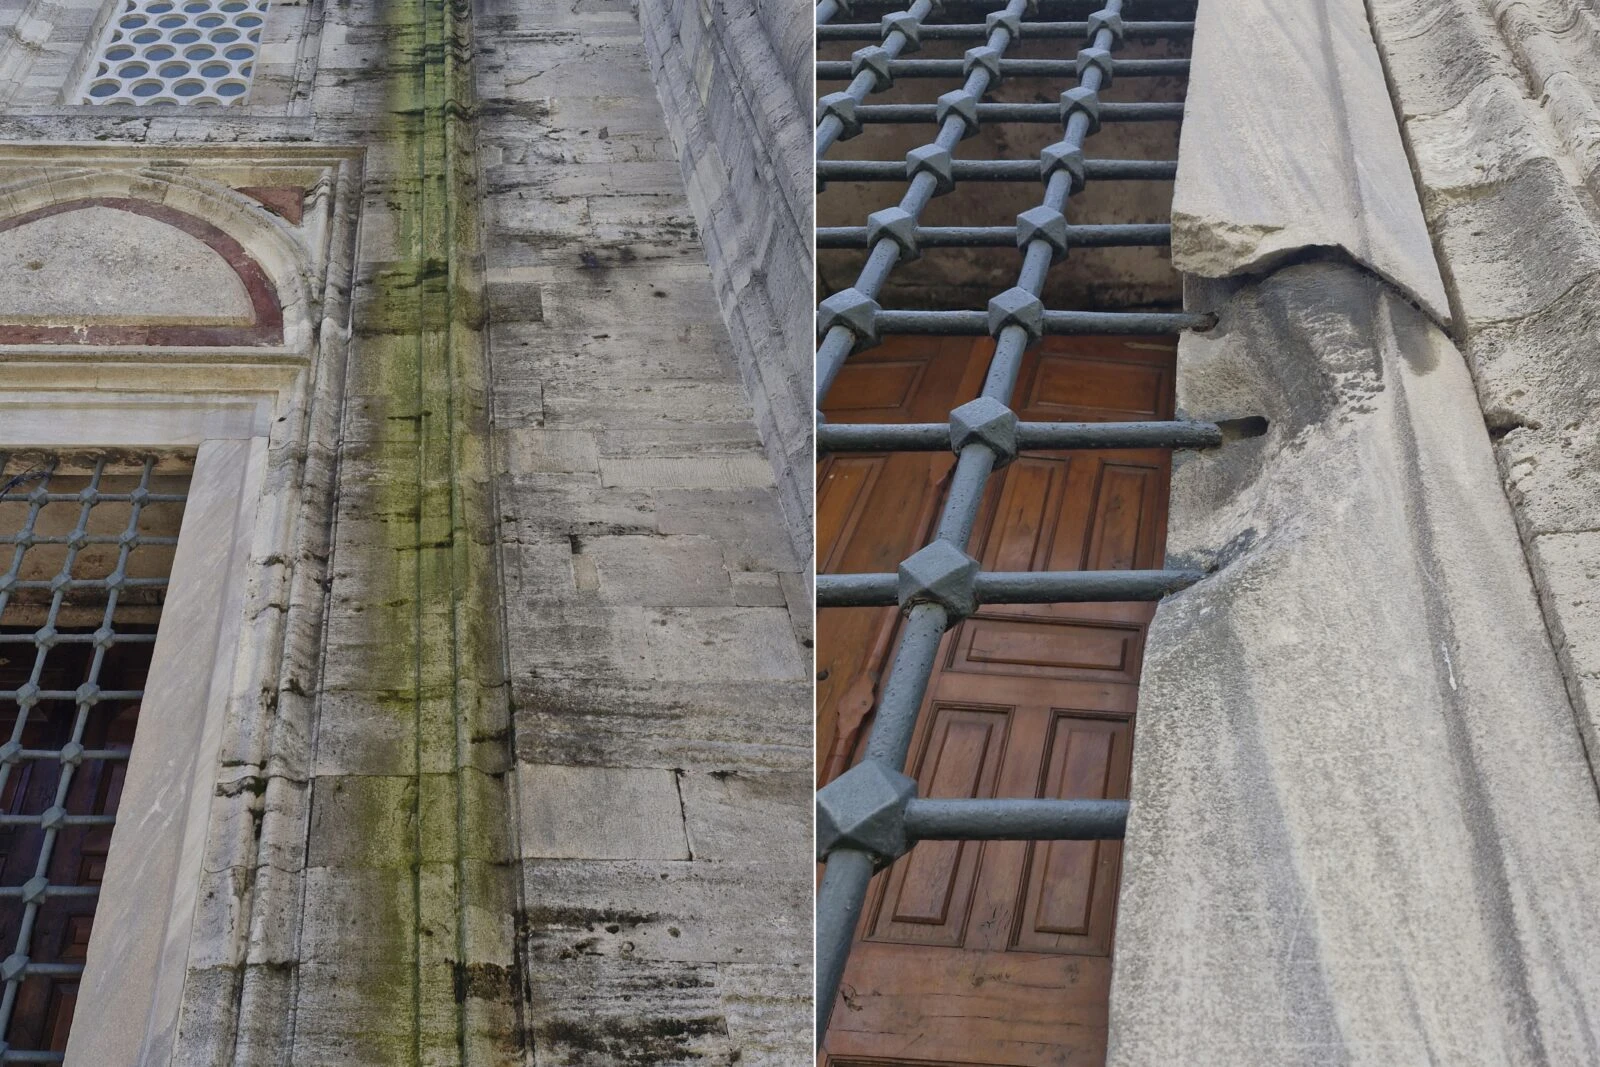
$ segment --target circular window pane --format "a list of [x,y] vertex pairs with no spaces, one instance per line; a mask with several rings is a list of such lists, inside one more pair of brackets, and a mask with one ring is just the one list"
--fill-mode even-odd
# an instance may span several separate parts
[[147,10],[150,14],[161,14],[172,11],[174,4],[167,2],[158,2],[148,5]]
[[89,94],[92,98],[101,99],[114,95],[119,90],[119,83],[112,81],[98,82],[91,86]]
[[221,83],[217,86],[216,91],[220,96],[227,98],[232,98],[240,96],[244,94],[246,90],[246,86],[242,82],[232,81]]
[[237,45],[227,50],[224,54],[226,58],[236,62],[253,58],[254,54],[254,49],[246,45]]
[[132,95],[139,98],[148,98],[154,96],[162,90],[162,84],[157,81],[146,81],[135,84],[131,90]]
[[175,86],[173,91],[180,97],[190,97],[198,95],[206,89],[204,83],[196,80],[181,81]]
[[201,44],[190,48],[185,51],[185,55],[189,60],[198,61],[209,59],[216,55],[216,50],[209,45]]
[[180,61],[165,64],[159,68],[158,74],[164,78],[173,79],[185,76],[191,73],[191,68],[188,63]]
[[216,14],[212,14],[195,19],[195,24],[204,28],[217,27],[225,24],[227,20],[223,16]]
[[144,26],[148,23],[148,19],[144,16],[140,15],[128,15],[119,20],[119,25],[124,28],[132,29]]
[[125,60],[134,57],[135,51],[131,46],[125,45],[117,45],[107,49],[104,57],[108,60],[114,62]]
[[170,29],[183,26],[187,24],[187,20],[183,15],[173,14],[157,20],[157,26],[163,28]]
[[176,54],[176,50],[168,44],[159,44],[151,46],[145,50],[144,55],[146,59],[157,62],[171,58]]
[[236,25],[247,28],[256,27],[262,25],[263,20],[260,16],[254,15],[244,15],[235,20]]
[[129,79],[143,76],[149,73],[149,66],[141,62],[132,62],[124,65],[118,68],[117,73],[120,77]]
[[230,28],[224,28],[215,30],[209,34],[210,39],[217,43],[222,44],[230,43],[240,39],[240,35],[238,31]]
[[203,77],[210,78],[218,78],[223,77],[231,73],[231,67],[225,63],[214,62],[206,64],[200,68],[200,73]]
[[143,29],[135,32],[131,36],[131,40],[138,44],[146,44],[158,41],[161,37],[160,31],[153,29]]

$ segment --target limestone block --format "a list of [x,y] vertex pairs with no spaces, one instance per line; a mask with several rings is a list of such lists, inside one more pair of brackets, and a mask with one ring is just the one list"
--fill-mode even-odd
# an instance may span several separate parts
[[[1450,313],[1362,0],[1336,0],[1287,8],[1270,0],[1202,0],[1198,10],[1180,159],[1172,207],[1174,268],[1209,279],[1262,270],[1304,248],[1337,248],[1398,286],[1443,323]],[[1249,41],[1249,77],[1240,77],[1239,46]]]
[[732,605],[733,591],[729,573],[724,565],[720,546],[708,537],[595,537],[582,543],[583,555],[592,557],[597,573],[599,598],[606,603],[671,607]]
[[719,982],[724,991],[722,1004],[731,1043],[740,1053],[739,1063],[775,1067],[800,1062],[811,1053],[810,1035],[814,1027],[812,976],[807,962],[769,965],[723,964],[718,966]]
[[647,961],[694,964],[723,962],[785,964],[810,956],[811,879],[795,878],[792,855],[775,864],[766,859],[720,862],[643,861],[567,864],[543,860],[524,864],[524,892],[530,902],[528,928],[536,952],[565,949],[624,963]]
[[1593,351],[1600,324],[1600,233],[1595,196],[1600,168],[1599,21],[1588,5],[1567,0],[1492,2],[1373,0],[1374,23],[1411,142],[1425,204],[1465,332],[1466,349],[1505,486],[1579,718],[1595,757],[1591,666],[1600,650],[1600,636],[1587,624],[1584,533],[1600,526],[1600,382]]
[[614,677],[548,677],[542,672],[520,673],[513,678],[518,755],[524,760],[582,763],[626,763],[669,762],[677,766],[713,768],[792,768],[811,765],[812,721],[795,710],[810,708],[810,678],[784,682],[666,682]]
[[1589,1062],[1597,1052],[1592,1007],[1600,998],[1600,881],[1600,803],[1462,359],[1448,337],[1380,282],[1351,267],[1322,264],[1288,268],[1219,302],[1219,328],[1180,343],[1179,404],[1192,418],[1249,412],[1268,418],[1270,432],[1182,462],[1174,472],[1169,556],[1214,573],[1160,605],[1150,632],[1142,682],[1112,998],[1109,1063],[1115,1067],[1195,1063],[1254,1065]]
[[520,764],[517,771],[521,832],[520,852],[526,859],[689,859],[689,853],[676,775],[672,770]]
[[769,464],[760,456],[696,456],[630,460],[602,460],[600,466],[601,483],[608,487],[653,487],[679,489],[714,489],[761,488],[773,485],[773,475]]
[[1467,331],[1535,314],[1550,306],[1580,282],[1600,272],[1600,230],[1577,203],[1567,179],[1552,159],[1533,160],[1518,169],[1510,180],[1488,184],[1461,197],[1439,197],[1430,206],[1430,216],[1438,232],[1441,254],[1450,268],[1456,302]]
[[599,471],[599,461],[595,436],[592,432],[522,428],[507,431],[505,435],[509,469],[531,472],[564,472]]
[[813,806],[806,797],[814,780],[809,768],[775,771],[743,770],[715,770],[708,773],[687,773],[679,780],[691,850],[696,859],[739,860],[748,856],[748,841],[759,838],[767,841],[776,866],[791,865],[795,879],[806,881],[805,869],[811,867]]

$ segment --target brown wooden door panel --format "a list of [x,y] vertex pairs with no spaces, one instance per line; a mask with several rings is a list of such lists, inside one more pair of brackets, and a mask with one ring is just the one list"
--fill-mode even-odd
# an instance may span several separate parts
[[[874,880],[823,1053],[831,1063],[1087,1067],[1103,1063],[1120,846],[1117,842],[923,842]],[[988,605],[945,636],[906,767],[926,796],[1126,797],[1138,673],[1151,604]],[[1170,464],[1163,451],[1029,453],[992,477],[968,550],[990,570],[1144,569],[1161,566]],[[819,558],[828,572],[888,571],[929,537],[952,459],[940,456],[832,457],[819,465]],[[1074,421],[1170,418],[1173,350],[1169,341],[1049,337],[1026,360],[1012,404],[1023,418]],[[950,408],[977,394],[992,343],[981,339],[957,353],[949,340],[892,339],[842,372],[826,413],[839,421],[944,421]],[[832,609],[819,614],[819,746],[827,751],[823,780],[845,768],[861,743],[899,619],[893,610]],[[834,405],[841,388],[859,391]]]
[[[1057,842],[1029,842],[1012,948],[1021,951],[1110,954],[1117,874],[1121,851],[1120,842]],[[1105,799],[1126,797],[1131,750],[1131,722],[1124,719],[1091,718],[1069,712],[1055,712],[1044,777],[1038,796],[1056,799]]]
[[[1090,1067],[1104,1062],[1104,1038],[1095,1034],[1104,1011],[1094,1004],[1109,981],[1110,965],[1105,957],[977,953],[919,946],[881,945],[851,963],[830,1028],[827,1052],[834,1063],[851,1055],[924,1057],[941,1067],[952,1063],[1001,1064],[1022,1067]],[[899,979],[905,975],[919,975],[921,983],[911,987]]]
[[[932,841],[916,845],[903,863],[895,865],[876,904],[868,938],[875,941],[960,946],[965,935],[982,847],[976,842]],[[940,705],[931,710],[916,762],[919,795],[944,798],[993,797],[1014,709]]]

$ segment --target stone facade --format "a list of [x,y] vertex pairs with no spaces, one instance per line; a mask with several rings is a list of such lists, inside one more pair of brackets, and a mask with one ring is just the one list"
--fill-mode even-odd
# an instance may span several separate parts
[[[1218,451],[1181,457],[1174,473],[1169,553],[1210,575],[1159,608],[1146,652],[1112,1001],[1111,1064],[1580,1063],[1600,1058],[1600,968],[1591,951],[1599,908],[1600,830],[1587,685],[1590,557],[1592,370],[1586,361],[1592,216],[1585,167],[1591,15],[1581,3],[1332,2],[1301,7],[1201,0],[1175,207],[1174,264],[1189,273],[1187,306],[1218,315],[1217,327],[1180,343],[1178,401],[1183,414],[1265,431],[1234,433]],[[1250,64],[1235,63],[1237,41],[1249,41]]]
[[715,281],[718,298],[733,337],[735,356],[755,406],[756,422],[772,463],[785,516],[800,559],[812,558],[812,313],[808,300],[814,269],[811,232],[813,219],[810,10],[804,4],[721,0],[714,4],[677,0],[647,0],[637,5],[651,68]]
[[[15,389],[69,388],[85,402],[147,405],[165,396],[214,397],[209,434],[240,392],[264,415],[235,432],[258,442],[264,488],[247,563],[234,572],[248,611],[209,789],[178,829],[204,853],[191,942],[166,968],[156,1008],[108,962],[114,939],[95,942],[89,966],[124,995],[80,1000],[72,1056],[84,1063],[122,1060],[84,1050],[125,1030],[146,1062],[174,1063],[792,1063],[806,1051],[809,1010],[809,599],[789,514],[741,378],[789,380],[772,342],[735,343],[722,311],[757,335],[793,313],[719,285],[702,243],[634,14],[622,3],[273,2],[250,100],[224,109],[73,104],[109,4],[0,2],[0,227],[40,205],[28,189],[166,205],[218,227],[284,298],[278,334],[220,337],[190,294],[109,285],[100,310],[121,323],[158,309],[177,332],[156,336],[41,335],[82,322],[89,267],[22,222],[0,233],[1,360]],[[151,264],[213,270],[206,254],[127,222]],[[112,846],[126,867],[138,846],[126,834]],[[32,276],[72,279],[55,296]],[[777,453],[805,451],[789,427]],[[264,320],[230,303],[223,319]],[[761,254],[779,262],[780,231]]]
[[1600,624],[1593,593],[1600,558],[1600,375],[1593,353],[1600,312],[1600,112],[1594,99],[1600,91],[1600,16],[1589,4],[1546,0],[1534,3],[1373,3],[1374,23],[1457,322],[1457,334],[1471,367],[1484,419],[1589,753],[1600,759]]

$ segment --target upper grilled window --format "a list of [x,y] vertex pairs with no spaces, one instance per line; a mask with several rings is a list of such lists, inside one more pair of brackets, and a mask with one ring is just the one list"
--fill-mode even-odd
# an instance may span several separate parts
[[242,102],[248,94],[270,0],[118,0],[118,10],[111,18],[89,71],[81,102],[95,104],[187,104],[220,106]]

